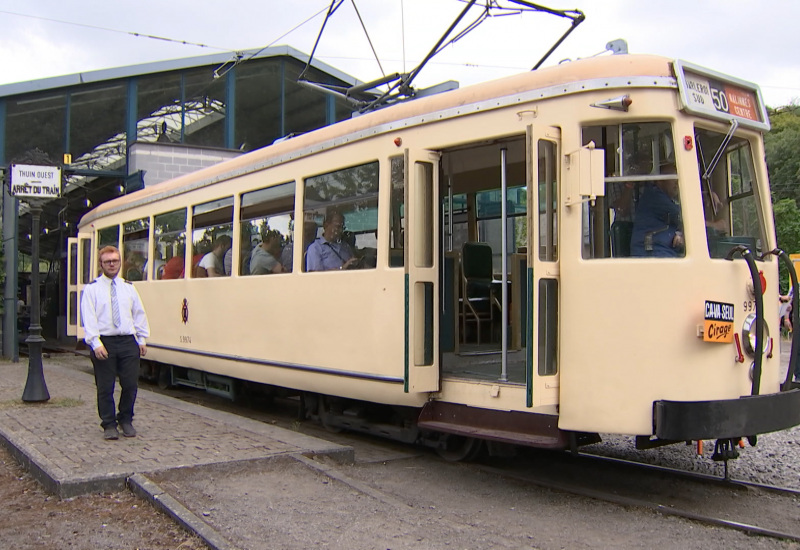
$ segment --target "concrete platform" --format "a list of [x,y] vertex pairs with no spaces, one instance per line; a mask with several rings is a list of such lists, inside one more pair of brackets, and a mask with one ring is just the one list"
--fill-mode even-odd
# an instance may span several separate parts
[[137,474],[145,474],[178,468],[251,461],[261,461],[279,457],[325,455],[344,462],[353,461],[353,449],[253,420],[191,404],[140,387],[136,404],[134,424],[138,432],[137,437],[109,441],[103,440],[97,410],[93,375],[75,369],[75,362],[90,362],[86,357],[55,356],[43,359],[44,375],[51,400],[40,403],[26,403],[21,400],[27,377],[27,359],[20,363],[0,362],[0,444],[5,445],[20,463],[50,492],[62,498],[95,492],[124,490],[128,479]]

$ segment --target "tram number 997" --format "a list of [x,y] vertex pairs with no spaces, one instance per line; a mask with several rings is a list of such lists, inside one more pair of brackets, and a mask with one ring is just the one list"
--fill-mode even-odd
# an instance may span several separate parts
[[743,309],[745,313],[755,311],[755,301],[751,300],[743,302]]

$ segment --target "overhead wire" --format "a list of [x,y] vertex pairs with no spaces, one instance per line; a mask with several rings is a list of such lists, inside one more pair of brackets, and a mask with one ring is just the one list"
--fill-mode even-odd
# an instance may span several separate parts
[[198,47],[214,49],[222,51],[231,51],[231,49],[222,47],[165,37],[144,33],[134,32],[88,24],[62,20],[40,16],[25,14],[4,10],[0,10],[2,14],[41,20],[93,29],[130,35],[139,38],[145,38],[174,43]]

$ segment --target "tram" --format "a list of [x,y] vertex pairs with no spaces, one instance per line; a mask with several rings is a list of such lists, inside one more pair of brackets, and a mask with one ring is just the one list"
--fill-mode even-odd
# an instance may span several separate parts
[[[469,458],[484,442],[568,450],[599,440],[601,434],[628,434],[639,448],[689,441],[716,440],[715,458],[734,458],[741,441],[800,424],[800,395],[779,363],[778,264],[786,263],[796,287],[796,276],[789,260],[776,246],[763,142],[769,123],[759,86],[678,59],[624,54],[581,60],[398,104],[292,138],[102,204],[85,216],[68,247],[68,333],[82,338],[79,299],[83,287],[99,274],[97,251],[109,244],[122,250],[123,275],[134,282],[149,314],[151,333],[146,364],[174,384],[188,384],[231,396],[243,381],[302,397],[303,413],[333,429],[358,430],[432,446],[449,459]],[[196,262],[210,252],[230,268],[203,269]],[[253,270],[256,255],[266,252],[272,259],[269,270]],[[327,260],[310,260],[324,247]]]

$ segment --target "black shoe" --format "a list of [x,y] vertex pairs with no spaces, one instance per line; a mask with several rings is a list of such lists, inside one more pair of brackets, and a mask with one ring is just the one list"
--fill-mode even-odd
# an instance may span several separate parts
[[105,440],[117,440],[119,437],[119,432],[115,426],[109,426],[104,429],[104,434],[103,436]]
[[122,423],[121,422],[120,427],[122,430],[123,435],[126,437],[135,437],[136,435],[136,431],[132,425],[133,424],[127,423]]

